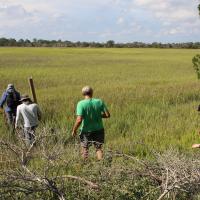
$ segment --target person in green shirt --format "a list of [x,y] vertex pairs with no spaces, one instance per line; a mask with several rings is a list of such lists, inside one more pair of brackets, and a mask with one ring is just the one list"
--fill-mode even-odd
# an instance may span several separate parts
[[93,144],[95,145],[96,151],[97,159],[100,160],[103,158],[103,153],[102,146],[104,142],[104,128],[102,118],[109,118],[110,114],[106,106],[102,100],[100,99],[93,98],[93,90],[90,86],[86,86],[82,89],[82,93],[85,99],[78,102],[76,112],[77,118],[73,128],[72,135],[74,138],[77,134],[77,131],[80,126],[80,134],[79,134],[81,142],[82,152],[83,158],[86,159],[88,158],[88,153],[89,147]]

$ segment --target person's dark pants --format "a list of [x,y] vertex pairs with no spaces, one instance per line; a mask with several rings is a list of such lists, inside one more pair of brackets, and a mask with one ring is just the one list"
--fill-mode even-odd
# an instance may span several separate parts
[[10,112],[5,112],[7,122],[8,126],[12,129],[13,132],[14,130],[15,120],[16,116],[16,112],[8,111]]
[[37,126],[32,126],[34,127],[24,127],[24,134],[25,140],[27,145],[32,145],[35,140],[35,131]]
[[80,139],[82,148],[84,148],[85,149],[83,153],[83,155],[86,159],[88,157],[88,153],[89,147],[93,144],[96,149],[96,151],[101,150],[103,143],[104,145],[104,140],[105,136],[104,129],[100,130],[91,132],[81,132],[80,135]]

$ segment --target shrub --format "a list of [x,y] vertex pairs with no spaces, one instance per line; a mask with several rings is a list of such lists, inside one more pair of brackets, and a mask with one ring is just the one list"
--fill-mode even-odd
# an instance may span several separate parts
[[197,55],[193,58],[192,63],[193,61],[193,66],[196,72],[198,79],[200,79],[200,55]]

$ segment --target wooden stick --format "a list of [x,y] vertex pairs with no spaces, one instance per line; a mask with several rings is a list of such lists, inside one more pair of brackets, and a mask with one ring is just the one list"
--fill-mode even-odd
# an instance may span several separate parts
[[31,78],[33,77],[29,78],[29,84],[31,91],[33,99],[34,102],[37,103],[37,99],[34,85],[33,78]]

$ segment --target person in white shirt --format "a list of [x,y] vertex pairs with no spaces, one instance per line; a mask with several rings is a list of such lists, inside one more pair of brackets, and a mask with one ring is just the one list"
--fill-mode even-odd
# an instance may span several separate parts
[[17,107],[17,112],[16,117],[15,128],[16,130],[19,126],[21,120],[23,120],[24,126],[24,136],[26,141],[28,145],[30,145],[34,142],[35,136],[35,132],[37,125],[38,127],[39,122],[41,119],[41,112],[38,105],[37,104],[32,102],[32,101],[28,95],[22,95],[21,100],[19,100],[23,103]]

